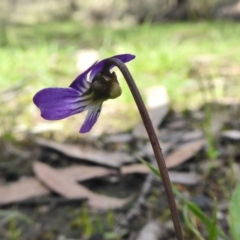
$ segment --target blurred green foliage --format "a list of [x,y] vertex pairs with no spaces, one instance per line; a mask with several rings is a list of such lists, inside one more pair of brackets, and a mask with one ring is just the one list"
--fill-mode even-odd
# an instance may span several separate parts
[[[185,109],[203,101],[202,93],[198,93],[189,87],[192,83],[198,86],[199,78],[203,77],[200,69],[197,75],[191,76],[194,57],[209,55],[215,59],[207,65],[207,70],[210,74],[206,76],[207,80],[218,76],[219,67],[227,62],[233,65],[238,65],[240,61],[239,49],[240,25],[233,22],[202,22],[180,23],[164,23],[153,25],[147,22],[139,26],[132,26],[120,29],[115,29],[104,26],[84,26],[72,21],[52,22],[35,25],[20,25],[8,24],[2,31],[3,40],[0,49],[1,62],[0,67],[0,91],[11,88],[17,84],[23,84],[27,82],[27,86],[23,91],[19,91],[14,102],[1,110],[0,115],[19,116],[25,114],[24,118],[4,128],[12,128],[12,125],[18,125],[28,122],[28,126],[33,124],[32,116],[28,115],[32,108],[32,96],[40,89],[46,87],[67,87],[79,73],[76,66],[78,50],[93,49],[97,51],[100,59],[122,53],[131,53],[136,55],[136,59],[127,64],[144,98],[145,89],[157,85],[162,85],[167,88],[172,104],[175,108]],[[123,95],[112,104],[116,104],[116,112],[130,119],[136,119],[138,115],[131,95],[123,78],[118,74],[119,81],[123,89]],[[27,106],[31,106],[30,110],[26,111]],[[123,105],[127,103],[128,109]]]
[[[238,54],[240,33],[240,27],[237,23],[229,22],[222,22],[168,23],[164,23],[157,25],[151,25],[147,23],[141,26],[137,26],[123,29],[116,30],[101,26],[96,26],[87,28],[81,26],[75,22],[55,22],[53,23],[41,24],[34,26],[9,26],[6,30],[5,38],[6,38],[5,44],[1,46],[0,53],[2,61],[0,67],[0,88],[6,88],[28,76],[33,76],[34,87],[37,91],[40,87],[57,86],[67,86],[74,79],[77,74],[76,63],[76,54],[78,50],[89,48],[99,50],[101,58],[107,57],[116,54],[128,52],[136,54],[137,58],[128,65],[140,89],[144,89],[153,85],[162,84],[166,86],[172,99],[177,99],[189,78],[188,74],[191,60],[194,56],[205,54],[211,54],[220,60],[225,59],[238,63],[240,62],[240,55]],[[123,101],[129,101],[129,92],[124,90]]]
[[[218,227],[217,220],[217,205],[215,201],[215,203],[213,212],[213,216],[212,218],[207,216],[199,206],[195,203],[190,201],[185,197],[183,195],[176,187],[177,186],[172,185],[172,190],[176,197],[177,200],[177,198],[182,202],[183,212],[183,217],[186,225],[189,230],[193,233],[196,238],[197,239],[201,240],[206,239],[203,235],[203,231],[202,230],[201,234],[197,228],[196,219],[199,219],[204,226],[208,236],[207,239],[211,240],[215,240],[219,237],[221,237],[221,239],[229,240],[229,237],[224,233],[220,227]],[[162,178],[160,173],[158,169],[153,166],[146,161],[142,159],[139,159],[142,163],[146,165],[152,172],[154,174],[159,178]],[[191,221],[190,218],[190,214],[191,215]],[[195,219],[192,218],[193,216]]]

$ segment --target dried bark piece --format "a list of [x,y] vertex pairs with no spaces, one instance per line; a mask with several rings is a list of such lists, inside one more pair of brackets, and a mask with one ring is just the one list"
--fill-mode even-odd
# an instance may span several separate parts
[[101,209],[120,208],[131,199],[119,199],[100,195],[92,192],[83,186],[77,183],[68,177],[64,177],[61,173],[45,164],[38,162],[34,163],[34,170],[39,180],[55,192],[61,195],[66,198],[70,199],[79,198],[89,198],[88,205],[95,208]]
[[171,168],[177,166],[186,161],[190,158],[196,155],[196,153],[200,151],[205,145],[206,144],[205,140],[201,139],[202,140],[199,140],[185,144],[176,149],[176,150],[165,158],[167,168]]
[[55,150],[69,157],[87,161],[92,162],[99,165],[103,165],[117,168],[123,165],[121,164],[134,162],[135,158],[135,157],[127,154],[118,152],[110,153],[105,151],[99,150],[97,150],[89,146],[83,146],[71,144],[68,144],[60,143],[42,138],[36,138],[35,141],[38,144],[44,147],[50,148]]

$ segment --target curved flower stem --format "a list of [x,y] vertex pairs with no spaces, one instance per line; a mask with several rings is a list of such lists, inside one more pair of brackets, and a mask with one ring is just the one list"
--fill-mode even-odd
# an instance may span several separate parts
[[167,197],[171,213],[176,235],[178,240],[184,240],[178,213],[174,197],[172,190],[171,183],[168,172],[162,152],[158,139],[155,132],[150,118],[141,96],[132,76],[129,71],[125,64],[121,60],[114,58],[109,58],[106,62],[103,68],[103,72],[109,72],[109,68],[112,64],[118,67],[122,73],[130,89],[135,101],[141,116],[150,140],[155,156],[162,178],[163,183]]

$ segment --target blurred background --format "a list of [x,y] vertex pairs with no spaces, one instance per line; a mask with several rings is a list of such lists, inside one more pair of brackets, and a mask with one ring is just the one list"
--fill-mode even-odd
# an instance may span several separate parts
[[[44,87],[57,86],[68,86],[74,78],[95,60],[122,53],[129,53],[136,54],[137,58],[128,65],[143,95],[145,88],[160,84],[166,88],[174,106],[179,109],[194,107],[199,101],[196,90],[199,85],[199,79],[204,75],[218,86],[218,97],[223,97],[223,86],[225,82],[232,86],[232,80],[239,72],[238,64],[240,60],[239,53],[239,37],[240,27],[238,21],[240,9],[240,3],[236,1],[213,0],[197,1],[179,0],[163,1],[159,0],[143,1],[123,1],[101,0],[79,1],[75,0],[67,1],[38,1],[13,0],[9,1],[1,1],[0,6],[1,15],[0,44],[1,63],[0,68],[0,86],[3,96],[2,100],[8,107],[1,108],[2,116],[15,116],[10,121],[4,117],[0,118],[4,127],[1,131],[24,131],[46,122],[41,120],[37,108],[32,104],[31,99],[35,92]],[[128,129],[139,119],[135,110],[130,111],[125,107],[125,103],[134,104],[124,82],[120,81],[124,90],[121,98],[108,104],[111,115],[117,108],[119,116],[129,116],[129,126],[123,126],[117,119],[111,121],[110,126]],[[237,95],[236,80],[229,96],[233,98]],[[13,102],[9,100],[11,94],[16,95]],[[66,122],[52,124],[57,128]],[[105,120],[101,120],[100,125],[104,125]],[[75,130],[78,125],[71,124]],[[230,75],[226,81],[225,75]],[[186,94],[191,99],[186,100]]]
[[[91,157],[80,154],[80,159],[92,158],[101,154],[95,150],[124,152],[144,156],[151,154],[144,152],[147,141],[139,124],[140,118],[129,90],[119,71],[115,69],[123,91],[122,97],[104,103],[101,116],[91,132],[82,136],[78,133],[86,113],[76,115],[61,121],[46,121],[41,118],[38,109],[32,102],[33,95],[42,88],[51,87],[67,87],[77,76],[97,60],[124,53],[136,54],[136,59],[127,64],[145,101],[151,106],[167,106],[156,119],[155,128],[162,128],[160,136],[166,136],[163,149],[177,149],[175,130],[195,131],[194,135],[182,140],[184,144],[200,137],[206,143],[198,142],[187,149],[195,149],[182,160],[171,165],[175,170],[192,172],[194,170],[210,182],[198,188],[190,188],[180,184],[178,190],[187,192],[187,196],[200,196],[197,200],[203,204],[217,196],[218,200],[229,201],[239,173],[239,166],[233,164],[240,159],[239,147],[240,133],[239,111],[240,89],[240,1],[228,0],[204,0],[200,1],[186,0],[86,0],[0,0],[0,141],[0,177],[1,187],[34,175],[45,170],[33,170],[33,162],[38,159],[54,167],[64,167],[72,164],[64,154],[73,157],[70,152],[60,150],[67,146],[50,144],[46,139],[50,139],[59,143],[75,143],[93,147]],[[11,203],[10,212],[0,212],[0,233],[1,239],[22,239],[65,240],[82,235],[82,239],[117,239],[116,235],[119,215],[112,211],[103,214],[108,226],[101,226],[101,215],[86,208],[80,210],[56,207],[52,210],[51,200],[45,198],[36,209],[24,209],[23,213],[35,220],[33,228],[26,222],[23,229],[13,211],[22,209],[17,204],[28,197],[20,197],[16,193],[16,197],[5,201],[2,205]],[[138,194],[145,180],[141,172],[128,178],[105,178],[106,182],[92,182],[85,186],[100,193],[105,193],[106,183],[114,191],[116,183],[122,185],[116,196],[124,198]],[[135,239],[141,227],[155,217],[155,211],[163,222],[170,217],[161,197],[155,192],[158,187],[153,190],[149,201],[152,205],[147,215],[138,222],[123,228],[128,237],[119,239]],[[222,229],[229,233],[225,207],[221,217]],[[107,235],[94,235],[97,231],[92,225],[93,220],[101,230],[106,229]],[[180,166],[186,159],[195,157],[201,162]],[[185,232],[189,239],[200,239],[188,231],[186,226]],[[0,189],[1,195],[10,196],[9,189]],[[117,167],[132,163],[129,159],[124,162],[120,156],[121,162]],[[225,159],[220,164],[228,166],[224,169],[220,168],[218,159]],[[167,240],[174,235],[172,228],[168,226],[167,231],[171,230]],[[43,148],[52,145],[53,153]],[[46,140],[35,140],[36,135]],[[203,240],[208,235],[203,232]],[[60,230],[56,225],[65,227]],[[175,141],[174,148],[169,147]],[[39,202],[34,200],[34,207]],[[204,148],[204,152],[196,153]],[[157,207],[161,204],[161,212]],[[28,221],[20,215],[20,219]],[[224,141],[230,141],[230,146]],[[55,151],[61,151],[59,156]],[[195,220],[194,225],[199,227]]]

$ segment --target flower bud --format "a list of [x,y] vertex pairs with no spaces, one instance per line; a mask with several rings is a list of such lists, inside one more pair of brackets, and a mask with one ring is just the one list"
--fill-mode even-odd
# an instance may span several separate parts
[[97,74],[94,78],[91,85],[91,89],[93,93],[94,100],[103,100],[114,99],[120,96],[122,92],[121,88],[117,80],[116,74],[114,72],[107,75]]

